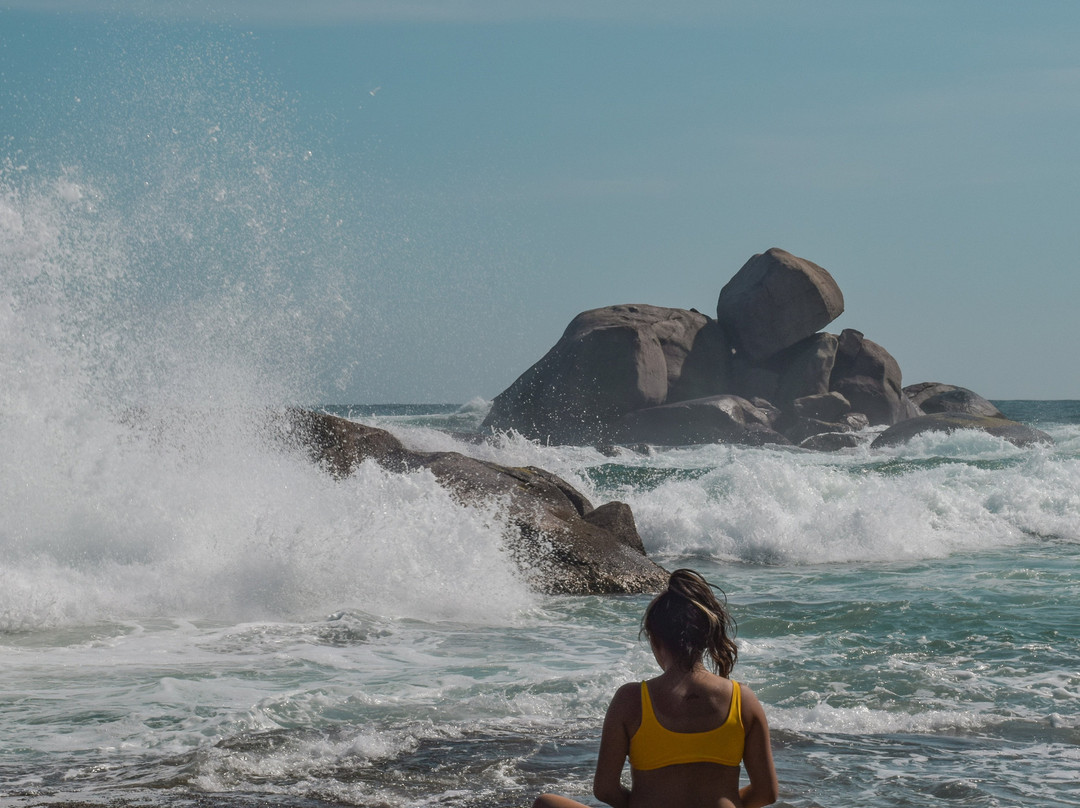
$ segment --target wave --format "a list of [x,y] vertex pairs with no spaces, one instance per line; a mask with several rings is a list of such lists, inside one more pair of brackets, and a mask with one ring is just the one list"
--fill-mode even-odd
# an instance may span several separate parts
[[[0,442],[6,449],[0,472],[0,631],[170,616],[227,619],[305,617],[350,608],[435,619],[497,620],[531,604],[531,596],[502,550],[503,516],[495,509],[459,506],[428,474],[397,476],[367,465],[347,481],[334,481],[304,458],[274,442],[266,412],[317,390],[318,358],[340,323],[309,290],[322,282],[331,301],[337,271],[313,253],[304,290],[290,284],[295,274],[275,261],[274,238],[256,227],[246,252],[231,241],[231,270],[208,258],[221,234],[201,233],[195,216],[191,252],[182,251],[175,240],[152,241],[168,253],[156,256],[127,205],[71,169],[51,178],[10,163],[0,174]],[[156,228],[180,227],[196,202],[181,195]],[[248,197],[244,207],[251,216],[282,201],[273,194]],[[277,238],[288,243],[294,234],[285,229]]]
[[973,431],[923,434],[904,446],[879,451],[863,447],[846,453],[822,454],[786,449],[714,445],[656,450],[644,454],[621,448],[613,458],[590,447],[543,446],[510,433],[475,447],[428,426],[412,426],[407,419],[382,423],[416,448],[464,451],[507,465],[539,465],[562,475],[597,503],[617,499],[630,503],[647,550],[658,558],[703,557],[753,564],[800,564],[897,561],[939,558],[1038,541],[1080,542],[1080,454],[1075,447],[1080,431],[1076,426],[1060,426],[1057,446],[1020,448],[998,438]]

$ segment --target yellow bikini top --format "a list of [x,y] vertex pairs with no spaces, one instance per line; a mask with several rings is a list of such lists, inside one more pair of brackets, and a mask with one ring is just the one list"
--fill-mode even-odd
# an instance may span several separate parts
[[677,764],[700,762],[709,762],[730,766],[738,766],[742,760],[745,742],[745,733],[741,716],[741,696],[739,683],[732,681],[733,686],[730,710],[725,722],[713,730],[689,733],[673,732],[660,725],[653,710],[647,684],[643,680],[641,684],[642,716],[641,725],[630,740],[629,759],[632,767],[639,770],[649,770]]

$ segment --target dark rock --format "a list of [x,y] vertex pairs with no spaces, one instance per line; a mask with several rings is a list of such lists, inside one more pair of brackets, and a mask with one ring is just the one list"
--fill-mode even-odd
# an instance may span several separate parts
[[882,346],[864,338],[863,333],[847,328],[840,334],[830,388],[844,396],[851,404],[852,410],[866,414],[871,425],[892,425],[921,414],[902,389],[900,368],[895,360]]
[[412,453],[391,433],[342,418],[300,409],[291,409],[279,425],[290,441],[304,448],[334,476],[340,479],[347,476],[367,458],[390,470],[402,473],[411,470]]
[[760,397],[775,402],[779,409],[786,411],[797,398],[828,392],[839,339],[835,335],[820,333],[804,339],[761,362],[754,361],[743,355],[736,355],[731,362],[731,392],[749,399]]
[[[698,312],[643,305],[622,305],[587,311],[577,316],[549,352],[495,399],[482,427],[487,430],[515,430],[527,438],[555,444],[591,444],[609,442],[616,422],[628,412],[665,403],[670,389],[689,391],[704,388],[722,387],[730,352],[716,326],[706,329],[711,320]],[[683,381],[684,367],[688,378]]]
[[833,334],[819,333],[807,338],[784,350],[770,360],[770,365],[776,367],[779,374],[775,396],[771,399],[783,410],[788,410],[796,399],[828,393],[838,347],[838,338]]
[[845,414],[841,420],[848,428],[854,431],[860,431],[869,428],[869,420],[864,413],[853,413]]
[[937,413],[921,415],[894,425],[879,435],[871,445],[871,449],[896,445],[907,442],[916,435],[931,431],[936,431],[949,433],[962,429],[970,429],[979,430],[1004,439],[1020,447],[1040,443],[1053,443],[1053,439],[1044,432],[1008,419],[953,412],[955,413]]
[[746,445],[779,444],[788,446],[791,442],[770,427],[773,414],[738,396],[721,395],[641,409],[623,417],[617,434],[621,440],[629,443],[640,442],[658,445],[688,445],[708,443],[732,443]]
[[643,543],[637,530],[632,510],[628,504],[618,501],[612,501],[585,513],[583,518],[589,523],[623,538],[627,545],[642,555],[646,553]]
[[848,432],[852,429],[843,422],[827,421],[806,417],[798,417],[793,419],[786,419],[782,424],[783,433],[793,444],[800,445],[808,438],[819,434]]
[[975,415],[1001,418],[1005,417],[1001,411],[988,400],[966,388],[935,382],[927,382],[905,387],[904,391],[912,402],[926,414],[949,412],[963,412]]
[[506,501],[511,532],[507,536],[508,551],[532,586],[544,592],[567,594],[646,593],[661,590],[667,582],[667,572],[647,558],[629,506],[615,501],[595,509],[587,498],[559,476],[535,467],[510,468],[453,452],[426,453],[409,450],[390,433],[327,414],[301,410],[289,410],[281,426],[284,436],[339,478],[352,472],[358,464],[369,459],[397,473],[426,469],[462,503]]
[[773,248],[764,253],[753,256],[722,289],[717,303],[717,320],[732,334],[736,349],[754,361],[761,361],[813,334],[838,317],[844,310],[843,295],[832,277],[824,268],[777,248]]
[[793,402],[792,409],[795,414],[804,418],[811,418],[829,422],[836,422],[851,411],[851,403],[841,394],[836,391],[806,396],[797,399]]
[[800,448],[824,452],[830,452],[857,447],[861,442],[860,438],[851,432],[824,432],[812,435],[798,444]]
[[772,401],[776,399],[780,383],[781,371],[770,362],[761,363],[752,360],[746,355],[740,354],[733,357],[730,363],[730,388],[725,393],[739,396],[748,400],[761,399]]
[[775,406],[767,399],[754,397],[749,400],[752,405],[765,414],[769,426],[775,427],[776,422],[781,418],[782,414],[781,410]]
[[725,393],[730,374],[731,350],[726,334],[716,320],[708,318],[693,337],[679,373],[673,376],[669,371],[669,388],[666,402],[689,400]]

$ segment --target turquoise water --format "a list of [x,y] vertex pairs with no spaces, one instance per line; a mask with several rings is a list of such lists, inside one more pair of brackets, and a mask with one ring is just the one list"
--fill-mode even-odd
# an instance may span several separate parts
[[[529,593],[499,555],[499,513],[478,513],[453,503],[423,474],[398,479],[366,465],[355,480],[336,483],[289,453],[260,448],[259,471],[243,483],[244,505],[207,496],[238,473],[210,442],[194,453],[200,470],[170,441],[145,443],[138,432],[92,445],[113,475],[87,491],[68,476],[67,517],[63,534],[44,538],[10,529],[35,509],[8,500],[0,596],[2,672],[0,780],[6,784],[0,804],[26,806],[67,798],[97,804],[213,804],[518,806],[549,788],[587,797],[606,699],[619,684],[652,675],[654,662],[636,632],[646,597],[551,598]],[[481,447],[460,443],[437,423],[476,424],[483,408],[365,412],[416,448],[459,448],[510,464],[539,463],[573,480],[599,502],[618,495],[633,505],[646,547],[665,566],[697,566],[725,589],[739,626],[740,660],[735,676],[753,687],[769,710],[783,805],[921,805],[938,798],[958,806],[1076,805],[1080,769],[1080,643],[1075,632],[1080,538],[1080,431],[1073,402],[1037,405],[1057,447],[1020,450],[980,435],[954,435],[884,454],[860,449],[842,456],[720,446],[608,458],[589,449],[540,447],[511,437]],[[129,509],[91,534],[75,519],[105,487]],[[175,513],[161,507],[157,489],[175,494]],[[123,536],[133,518],[144,530]]]

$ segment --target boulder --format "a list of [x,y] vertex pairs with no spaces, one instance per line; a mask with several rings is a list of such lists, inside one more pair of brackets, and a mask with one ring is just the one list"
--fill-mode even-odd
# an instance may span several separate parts
[[862,413],[851,412],[851,405],[844,396],[834,391],[797,398],[776,423],[775,427],[794,443],[802,447],[808,439],[820,434],[835,433],[845,433],[865,429],[869,423],[867,417]]
[[718,321],[707,317],[703,326],[694,334],[687,353],[681,365],[681,371],[676,375],[671,374],[669,365],[669,387],[666,402],[682,401],[722,394],[728,392],[731,358],[731,349],[727,336]]
[[855,431],[866,430],[869,426],[869,421],[866,414],[851,412],[841,418],[841,423],[849,429]]
[[837,352],[830,383],[830,389],[841,394],[850,402],[852,410],[866,414],[871,425],[892,425],[921,414],[902,389],[900,368],[895,359],[883,347],[865,338],[862,333],[852,329],[846,329],[839,335]]
[[614,501],[597,508],[571,485],[554,474],[535,467],[510,468],[454,452],[419,452],[410,450],[388,432],[324,413],[293,409],[283,418],[282,430],[289,442],[302,448],[337,477],[347,476],[357,465],[369,459],[395,472],[427,470],[462,503],[504,501],[507,508],[509,530],[506,547],[532,587],[548,593],[569,594],[652,593],[666,586],[667,572],[647,558],[629,506]]
[[723,392],[751,400],[757,398],[773,401],[777,396],[780,382],[781,372],[773,362],[757,362],[742,354],[737,354],[731,358],[730,388]]
[[822,452],[832,452],[844,449],[856,448],[861,442],[860,438],[851,432],[824,432],[812,435],[799,443],[799,448]]
[[833,334],[819,333],[806,338],[763,361],[755,361],[744,355],[735,355],[731,361],[731,387],[727,392],[751,399],[759,397],[774,402],[779,409],[787,412],[796,398],[828,392],[839,339]]
[[829,422],[836,422],[851,411],[851,404],[842,394],[833,391],[798,398],[793,402],[792,410],[796,416],[807,418],[811,418]]
[[1029,426],[1001,417],[993,417],[957,412],[942,412],[921,415],[899,423],[882,432],[871,444],[871,448],[878,448],[896,445],[907,442],[916,435],[931,431],[950,433],[962,429],[970,429],[979,430],[1004,439],[1018,446],[1026,446],[1039,443],[1054,443],[1048,434]]
[[626,443],[642,443],[656,445],[688,445],[708,443],[730,443],[746,445],[778,444],[789,445],[790,441],[772,429],[773,412],[738,396],[730,395],[719,395],[694,400],[677,402],[631,412],[621,420],[617,434],[619,440]]
[[775,429],[778,421],[782,417],[782,412],[767,399],[756,397],[749,399],[751,404],[759,410],[767,418],[769,426]]
[[905,387],[904,391],[915,406],[919,407],[926,414],[949,412],[962,412],[976,415],[1001,418],[1005,417],[1001,411],[988,400],[966,388],[935,382],[927,382]]
[[772,399],[781,410],[788,410],[796,399],[828,393],[838,348],[838,339],[834,334],[819,333],[800,341],[776,355],[770,362],[778,371],[777,389]]
[[717,319],[731,335],[735,349],[757,363],[812,335],[838,317],[844,310],[843,295],[832,276],[822,267],[777,248],[773,248],[764,253],[753,256],[721,290],[717,305]]
[[587,311],[577,316],[549,352],[495,398],[482,427],[487,431],[514,430],[531,439],[554,444],[592,444],[609,442],[616,423],[628,412],[665,403],[670,390],[682,390],[683,394],[722,388],[730,353],[721,331],[701,312],[644,305],[620,305]]

